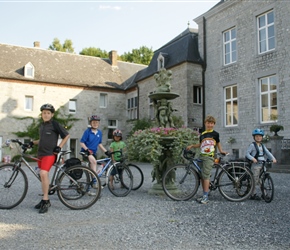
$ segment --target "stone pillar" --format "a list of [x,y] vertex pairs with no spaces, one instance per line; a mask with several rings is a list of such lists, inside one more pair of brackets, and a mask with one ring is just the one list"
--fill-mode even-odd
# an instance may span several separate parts
[[277,162],[284,164],[281,162],[282,156],[282,151],[281,149],[283,136],[272,136],[270,137],[271,149],[271,153],[273,154],[277,161]]

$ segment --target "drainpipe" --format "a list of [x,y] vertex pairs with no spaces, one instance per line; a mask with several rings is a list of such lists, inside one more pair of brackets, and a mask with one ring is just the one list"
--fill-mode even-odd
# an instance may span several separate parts
[[137,99],[138,103],[137,108],[137,120],[139,120],[139,105],[140,101],[139,103],[139,97],[140,91],[138,83],[137,84]]
[[205,114],[206,116],[205,109],[205,73],[207,65],[207,61],[206,46],[206,20],[204,16],[203,19],[203,49],[204,61],[202,67],[202,89],[203,89],[202,93],[203,105],[202,116],[203,132],[205,129],[204,124]]

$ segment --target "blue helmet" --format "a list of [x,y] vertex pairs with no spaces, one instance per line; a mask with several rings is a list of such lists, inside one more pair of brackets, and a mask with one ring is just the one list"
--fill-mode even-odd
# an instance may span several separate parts
[[258,129],[254,129],[252,133],[253,136],[258,135],[264,136],[264,130],[260,129],[256,128]]

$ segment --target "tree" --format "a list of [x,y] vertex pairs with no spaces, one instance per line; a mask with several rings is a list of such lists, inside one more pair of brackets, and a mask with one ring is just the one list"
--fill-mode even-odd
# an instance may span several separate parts
[[132,52],[125,53],[119,57],[123,61],[135,63],[147,65],[149,64],[154,54],[154,53],[152,49],[145,46],[142,46],[138,49],[133,49]]
[[83,55],[98,57],[103,58],[108,58],[109,56],[108,52],[104,50],[99,49],[101,48],[88,47],[90,48],[86,48],[82,49],[82,51],[78,54]]
[[49,46],[50,51],[51,50],[64,52],[73,53],[74,53],[74,48],[72,47],[73,45],[72,41],[68,39],[66,39],[63,45],[61,44],[59,39],[58,38],[54,38],[52,45]]

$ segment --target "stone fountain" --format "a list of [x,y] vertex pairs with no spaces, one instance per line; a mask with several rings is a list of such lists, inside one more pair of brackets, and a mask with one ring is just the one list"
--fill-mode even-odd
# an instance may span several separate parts
[[[173,109],[172,104],[169,100],[173,100],[179,96],[179,94],[171,92],[171,87],[172,71],[163,68],[153,76],[157,84],[155,91],[151,94],[149,96],[153,102],[154,108],[155,119],[158,127],[167,128],[174,128],[174,124],[172,114],[177,109]],[[155,180],[157,181],[149,191],[149,193],[156,194],[164,194],[162,187],[162,177],[165,170],[174,164],[172,156],[172,151],[170,147],[175,138],[173,137],[163,137],[158,141],[163,147],[162,155],[159,160],[159,164],[155,164],[152,173],[153,182]]]

